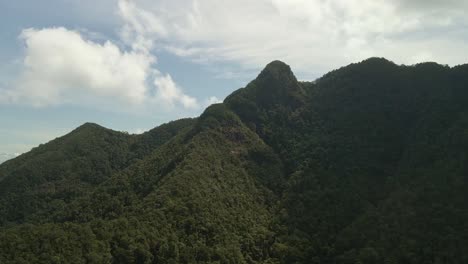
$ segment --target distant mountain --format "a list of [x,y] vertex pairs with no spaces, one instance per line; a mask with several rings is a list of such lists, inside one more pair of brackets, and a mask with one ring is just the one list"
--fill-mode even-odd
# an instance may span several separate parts
[[140,135],[130,135],[110,130],[95,124],[85,124],[70,133],[0,165],[0,263],[416,263],[468,263],[468,100],[468,65],[450,67],[432,63],[424,63],[412,66],[400,66],[382,58],[372,58],[331,72],[313,82],[299,82],[287,64],[277,61],[268,64],[255,80],[227,97],[223,103],[209,106],[199,118],[174,121]]

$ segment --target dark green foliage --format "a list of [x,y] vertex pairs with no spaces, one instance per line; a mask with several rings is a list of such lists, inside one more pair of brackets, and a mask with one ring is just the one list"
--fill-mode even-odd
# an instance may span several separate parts
[[29,222],[48,221],[50,215],[61,211],[65,205],[74,200],[89,193],[113,174],[125,168],[137,160],[146,156],[163,144],[183,129],[192,125],[193,121],[188,118],[163,125],[141,135],[131,136],[127,134],[110,130],[91,123],[84,124],[67,135],[40,146],[25,154],[0,166],[0,224]]
[[364,263],[468,263],[468,103],[468,66],[446,67],[431,62],[410,66],[399,66],[382,58],[372,58],[331,72],[314,82],[298,82],[287,64],[277,61],[270,63],[255,80],[226,98],[224,103],[210,106],[198,119],[185,119],[165,124],[141,135],[130,135],[109,130],[93,124],[86,124],[65,136],[50,142],[0,166],[0,263]]

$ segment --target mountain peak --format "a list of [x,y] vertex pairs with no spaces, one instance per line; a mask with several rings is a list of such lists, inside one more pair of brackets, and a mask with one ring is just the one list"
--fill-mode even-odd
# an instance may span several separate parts
[[362,61],[361,63],[366,63],[371,64],[369,63],[379,64],[377,63],[384,64],[390,64],[394,65],[395,64],[391,61],[383,57],[371,57]]
[[297,82],[297,81],[290,67],[290,66],[283,62],[278,60],[275,60],[266,65],[265,67],[259,75],[257,79],[271,79],[271,78],[277,81],[279,80],[290,81],[292,80]]
[[355,64],[359,67],[365,67],[366,69],[370,69],[372,72],[377,71],[386,71],[390,69],[394,69],[398,67],[395,63],[385,58],[381,57],[371,57],[367,59]]
[[266,65],[257,78],[250,83],[243,89],[236,91],[225,99],[225,103],[235,112],[241,116],[247,115],[251,115],[255,112],[257,108],[266,108],[277,107],[277,105],[282,105],[288,108],[296,108],[303,104],[303,100],[305,96],[305,92],[297,80],[289,65],[279,60],[275,60]]
[[74,131],[91,130],[96,130],[107,129],[95,123],[90,122],[86,122],[75,129]]
[[86,122],[73,130],[68,134],[67,135],[87,134],[90,133],[100,132],[109,131],[113,131],[98,124],[89,122]]
[[95,123],[89,122],[87,122],[78,127],[80,128],[93,127],[93,128],[100,127],[101,127],[101,126]]
[[256,90],[257,103],[262,105],[279,103],[293,106],[297,106],[302,99],[304,93],[289,65],[279,60],[275,60],[266,65],[266,66],[253,82]]
[[266,65],[264,69],[264,71],[277,72],[277,73],[282,72],[290,72],[291,70],[290,66],[282,61],[278,60],[274,60]]

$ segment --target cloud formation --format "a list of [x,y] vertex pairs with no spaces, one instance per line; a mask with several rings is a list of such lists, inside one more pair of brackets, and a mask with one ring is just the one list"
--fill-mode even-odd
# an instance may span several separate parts
[[150,104],[163,106],[168,105],[173,106],[177,104],[187,108],[198,106],[196,99],[185,94],[176,85],[169,74],[162,76],[153,66],[157,59],[147,51],[135,48],[125,51],[110,41],[100,44],[87,39],[78,32],[59,27],[60,28],[30,29],[23,30],[20,36],[25,45],[25,53],[23,61],[23,70],[17,82],[12,89],[3,90],[0,96],[0,102],[30,104],[36,106],[44,106],[62,104],[81,104],[104,105],[109,104],[110,106],[123,105],[133,108],[141,107]]
[[181,89],[178,87],[169,74],[161,75],[163,74],[159,74],[154,80],[154,85],[158,88],[157,90],[156,99],[158,99],[162,102],[166,103],[170,107],[174,107],[175,104],[178,103],[182,105],[186,108],[197,108],[198,106],[197,100],[183,93]]
[[0,153],[0,164],[6,161],[16,157],[20,155],[19,153]]
[[257,68],[274,59],[284,60],[293,65],[300,71],[323,73],[336,67],[372,56],[384,56],[397,62],[411,64],[428,60],[435,60],[441,63],[456,64],[465,62],[467,58],[462,56],[465,52],[468,40],[466,29],[468,22],[467,10],[468,6],[467,1],[377,0],[292,0],[288,1],[276,0],[240,0],[236,1],[208,0],[161,0],[157,1],[139,0],[132,1],[120,0],[121,17],[125,21],[126,29],[146,40],[146,43],[158,43],[159,47],[177,55],[201,62],[224,61],[237,63],[247,69]]
[[235,78],[258,68],[275,59],[283,60],[292,65],[296,71],[315,77],[337,67],[373,56],[384,56],[398,63],[411,64],[424,61],[434,61],[452,65],[466,62],[465,52],[468,42],[468,1],[407,0],[259,0],[255,1],[247,0],[230,1],[224,0],[117,0],[114,7],[121,23],[119,30],[121,40],[114,41],[91,40],[82,33],[64,28],[25,29],[19,37],[24,43],[23,69],[16,83],[12,83],[7,87],[0,87],[0,103],[16,103],[44,106],[62,104],[85,104],[113,109],[116,105],[128,108],[154,107],[195,109],[204,106],[210,100],[200,101],[184,93],[169,74],[159,72],[156,68],[155,51],[165,51],[187,59],[208,65],[221,65],[217,62],[240,66],[231,70],[213,67],[213,77],[218,78]]

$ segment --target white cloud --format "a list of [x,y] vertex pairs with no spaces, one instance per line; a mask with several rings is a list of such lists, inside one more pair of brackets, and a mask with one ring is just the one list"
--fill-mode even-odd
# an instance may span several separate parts
[[169,74],[164,75],[158,74],[154,80],[154,85],[158,88],[157,91],[156,98],[161,100],[161,101],[166,103],[168,106],[173,107],[176,103],[180,103],[186,108],[197,108],[198,104],[195,98],[185,95],[181,90],[175,83],[172,78]]
[[116,41],[105,41],[102,36],[91,39],[84,37],[82,33],[62,28],[28,29],[23,31],[21,38],[25,45],[22,72],[17,82],[0,88],[0,104],[11,103],[32,104],[38,106],[61,104],[83,104],[108,108],[132,109],[151,106],[174,107],[193,109],[205,106],[208,100],[200,101],[184,93],[168,73],[160,73],[155,67],[156,59],[153,52],[163,50],[184,58],[208,65],[214,62],[231,62],[229,70],[213,66],[213,77],[218,78],[234,79],[252,75],[246,73],[258,68],[275,59],[281,59],[292,65],[296,71],[316,77],[334,68],[372,56],[384,56],[398,63],[415,63],[430,59],[449,65],[465,63],[468,31],[465,26],[468,22],[468,1],[378,0],[240,0],[236,1],[218,0],[118,0],[115,7],[121,20],[120,36],[125,48],[115,45]]
[[6,161],[16,157],[20,155],[20,153],[0,153],[0,164]]
[[[199,62],[224,61],[237,63],[247,69],[257,68],[274,59],[281,59],[293,65],[299,71],[321,73],[348,63],[372,56],[385,56],[399,63],[413,63],[418,59],[434,59],[441,63],[456,64],[465,62],[467,58],[459,55],[466,51],[466,34],[461,34],[468,23],[467,8],[467,1],[451,1],[353,0],[286,0],[240,0],[236,1],[208,0],[162,0],[156,1],[136,0],[131,3],[132,16],[122,16],[128,28],[134,27],[133,32],[137,32],[147,40],[157,42],[159,47],[178,56],[186,57]],[[120,0],[121,5],[128,5],[128,1]]]
[[411,10],[409,11],[418,10],[423,10],[433,12],[442,11],[440,10],[459,12],[461,8],[467,7],[468,5],[467,0],[446,0],[442,1],[438,0],[393,0],[401,10]]
[[118,12],[125,22],[124,26],[122,27],[121,34],[122,39],[128,44],[129,44],[136,50],[147,52],[153,47],[153,42],[151,38],[147,38],[147,35],[152,35],[152,34],[164,36],[168,34],[159,19],[149,12],[138,8],[136,6],[132,1],[126,0],[118,1]]
[[206,98],[205,105],[206,106],[211,106],[209,105],[220,103],[224,101],[214,96],[212,96],[210,97],[207,99]]
[[129,133],[134,134],[142,134],[149,130],[150,129],[148,129],[137,128],[133,130]]
[[25,68],[18,87],[17,96],[21,99],[31,100],[35,105],[43,105],[61,103],[65,100],[73,100],[77,96],[91,95],[116,97],[121,100],[133,104],[142,103],[145,99],[148,87],[144,84],[151,70],[151,65],[154,61],[153,57],[131,51],[123,52],[115,45],[107,40],[104,44],[100,44],[85,40],[78,32],[68,30],[64,28],[48,28],[43,30],[30,29],[24,30],[20,37],[25,41],[26,51],[24,62]]
[[[116,106],[125,106],[131,108],[136,108],[178,104],[187,109],[197,105],[196,99],[184,94],[181,89],[176,86],[168,74],[166,82],[161,82],[159,72],[153,66],[156,60],[148,51],[135,48],[125,52],[109,40],[102,44],[86,39],[78,32],[59,27],[60,28],[27,29],[22,32],[20,38],[25,44],[25,53],[23,61],[23,70],[13,88],[0,91],[0,103],[13,103],[30,104],[36,106],[44,106],[62,104],[82,104],[96,106],[108,106],[112,108]],[[176,91],[167,90],[170,83],[174,86],[169,88]],[[173,93],[167,96],[168,91]]]

